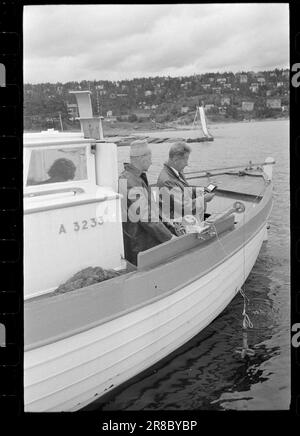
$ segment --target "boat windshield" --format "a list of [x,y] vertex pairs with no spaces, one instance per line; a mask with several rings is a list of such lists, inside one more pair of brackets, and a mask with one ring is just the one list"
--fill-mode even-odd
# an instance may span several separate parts
[[86,147],[68,147],[64,148],[58,147],[57,148],[37,149],[33,149],[31,153],[26,185],[28,186],[70,181],[73,180],[83,180],[87,179],[87,168]]

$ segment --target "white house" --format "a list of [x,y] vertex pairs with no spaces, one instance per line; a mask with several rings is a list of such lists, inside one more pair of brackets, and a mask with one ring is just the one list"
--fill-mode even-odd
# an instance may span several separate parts
[[281,107],[281,99],[279,98],[268,98],[266,101],[266,106],[273,109],[280,109]]
[[253,111],[254,107],[254,102],[248,101],[243,101],[242,104],[242,111],[249,112]]

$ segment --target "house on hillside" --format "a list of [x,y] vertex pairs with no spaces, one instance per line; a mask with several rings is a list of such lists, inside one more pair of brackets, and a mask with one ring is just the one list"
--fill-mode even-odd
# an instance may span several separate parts
[[204,108],[207,112],[208,111],[214,108],[216,106],[213,104],[205,104]]
[[230,97],[221,97],[221,106],[228,105],[230,105],[231,101]]
[[25,95],[30,96],[30,97],[34,95],[34,91],[32,90],[25,90]]
[[289,79],[290,75],[290,71],[288,70],[286,70],[282,72],[282,76],[287,79]]
[[181,109],[181,113],[184,114],[188,113],[190,109],[188,106],[182,106]]
[[130,116],[129,114],[123,114],[119,116],[118,119],[118,120],[123,121],[128,121]]
[[248,88],[252,91],[250,92],[257,93],[259,89],[259,84],[257,83],[251,83],[250,87]]
[[113,116],[113,112],[110,110],[108,111],[107,112],[107,118],[106,116],[105,121],[111,123],[115,123],[117,121],[117,117],[115,116]]
[[254,107],[254,102],[250,101],[242,101],[242,108],[241,106],[242,111],[246,112],[250,112],[253,111]]
[[73,119],[73,120],[79,117],[79,113],[77,104],[68,104],[67,102],[67,110],[69,118],[69,119]]
[[248,81],[248,76],[245,74],[240,74],[239,79],[240,83],[247,83]]
[[259,77],[258,76],[257,81],[260,85],[265,85],[266,81],[264,77]]
[[132,110],[132,115],[133,114],[137,116],[137,118],[145,120],[150,119],[150,111],[145,109],[146,110],[141,109],[137,109],[133,111]]
[[281,99],[279,98],[268,98],[266,101],[266,105],[268,108],[277,109],[281,109]]

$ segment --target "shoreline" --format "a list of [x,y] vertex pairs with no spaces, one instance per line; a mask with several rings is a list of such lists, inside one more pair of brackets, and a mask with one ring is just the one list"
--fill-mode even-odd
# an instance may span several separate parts
[[[182,131],[194,131],[192,124],[188,125],[184,125],[176,127],[169,126],[155,127],[151,124],[145,122],[143,126],[142,123],[131,123],[132,127],[128,122],[125,126],[120,125],[116,126],[109,126],[105,123],[103,123],[103,129],[106,137],[123,136],[137,135],[141,133],[153,132]],[[207,123],[211,126],[214,126],[233,123],[235,124],[238,123],[244,124],[245,123],[268,122],[275,121],[288,121],[291,119],[288,117],[281,117],[279,118],[253,119],[244,121],[240,120],[230,120],[210,121]],[[68,129],[63,132],[71,132],[78,133],[82,130],[78,129]],[[24,130],[24,133],[30,133],[39,132],[42,130]]]
[[[149,125],[145,126],[138,126],[141,128],[127,127],[129,128],[115,127],[107,129],[107,126],[104,125],[104,131],[107,137],[117,136],[124,135],[137,135],[140,133],[144,133],[155,132],[159,133],[160,131],[164,132],[173,131],[171,132],[180,131],[194,131],[192,123],[189,125],[185,125],[178,127],[167,126],[158,128],[149,127]],[[238,120],[219,121],[209,122],[208,124],[213,127],[214,126],[233,123],[235,124],[238,123],[244,124],[245,123],[268,122],[275,121],[284,121],[288,120],[289,122],[289,117],[282,117],[280,118],[276,118],[256,119],[244,121]]]

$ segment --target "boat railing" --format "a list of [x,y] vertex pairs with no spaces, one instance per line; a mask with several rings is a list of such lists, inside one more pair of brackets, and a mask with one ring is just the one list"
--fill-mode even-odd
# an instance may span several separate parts
[[74,195],[85,193],[84,189],[79,187],[70,187],[68,188],[55,189],[51,190],[41,191],[30,193],[25,194],[24,197],[30,198],[44,195],[59,194],[73,192]]
[[273,161],[268,161],[256,163],[249,162],[248,166],[245,167],[245,164],[241,165],[229,166],[228,167],[205,169],[206,170],[188,171],[184,173],[184,174],[188,176],[193,176],[191,177],[186,177],[186,179],[198,178],[202,178],[209,177],[215,175],[227,174],[229,170],[234,170],[242,168],[247,171],[247,170],[251,170],[256,169],[263,170],[263,167],[267,165],[273,165],[275,164],[275,160],[271,160]]

